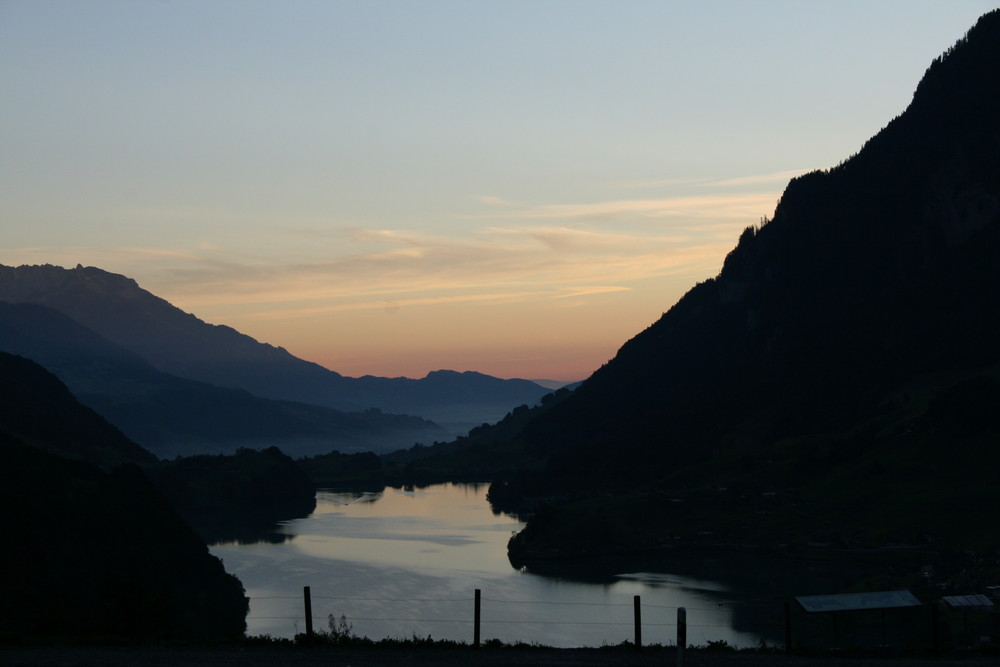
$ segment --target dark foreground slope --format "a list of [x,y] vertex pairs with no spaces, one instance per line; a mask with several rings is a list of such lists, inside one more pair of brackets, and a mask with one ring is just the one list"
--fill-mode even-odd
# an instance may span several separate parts
[[95,412],[77,402],[64,384],[29,360],[22,357],[0,352],[0,429],[23,442],[66,458],[102,464],[138,463],[147,464],[157,460],[151,453],[127,439],[125,435],[102,418]]
[[907,110],[842,165],[792,180],[768,223],[745,231],[718,276],[694,287],[657,322],[634,338],[564,402],[530,422],[520,434],[530,452],[547,457],[547,465],[491,492],[496,500],[612,492],[626,499],[624,524],[603,500],[539,516],[512,546],[521,557],[614,548],[635,549],[698,539],[720,542],[870,544],[946,539],[953,545],[999,546],[1000,535],[980,527],[1000,523],[1000,428],[983,414],[998,414],[1000,294],[1000,10],[985,15],[960,43],[930,66]]
[[[30,406],[27,412],[0,414],[0,505],[7,538],[3,550],[3,594],[0,598],[0,640],[9,641],[98,638],[137,641],[165,639],[219,639],[243,634],[248,604],[241,585],[178,516],[134,463],[104,469],[92,461],[134,461],[137,448],[107,424],[95,425],[101,418],[79,405],[55,378],[33,363],[1,353],[0,394],[19,397],[20,404]],[[51,437],[52,446],[36,447]],[[66,458],[52,452],[64,452],[74,458]]]

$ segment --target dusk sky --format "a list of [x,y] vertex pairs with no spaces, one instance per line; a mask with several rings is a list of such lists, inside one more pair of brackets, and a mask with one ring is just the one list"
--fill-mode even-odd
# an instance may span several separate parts
[[135,278],[141,286],[211,323],[227,325],[344,374],[421,377],[434,369],[475,370],[503,377],[581,380],[614,355],[620,345],[652,323],[695,283],[716,275],[743,228],[771,215],[788,178],[805,171],[835,166],[904,109],[926,67],[997,3],[968,0],[790,1],[488,1],[0,0],[0,264],[91,265]]

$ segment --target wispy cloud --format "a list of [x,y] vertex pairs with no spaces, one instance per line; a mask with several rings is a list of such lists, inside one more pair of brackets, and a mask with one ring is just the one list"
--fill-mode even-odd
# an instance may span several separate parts
[[753,218],[754,213],[758,216],[774,206],[775,198],[773,194],[753,194],[713,196],[681,196],[652,199],[635,199],[603,201],[588,203],[550,204],[535,206],[527,206],[503,212],[505,217],[513,219],[556,219],[573,220],[582,219],[605,220],[619,218],[663,220],[669,218]]
[[524,300],[594,296],[628,289],[634,281],[686,271],[711,273],[734,241],[734,232],[714,227],[678,234],[649,234],[648,230],[612,232],[543,225],[491,226],[458,238],[395,230],[355,230],[350,233],[354,252],[302,262],[271,263],[203,250],[40,248],[3,252],[4,262],[17,263],[55,262],[70,266],[83,262],[134,276],[146,287],[199,313],[222,307],[256,312],[259,317],[304,317],[311,313],[392,307],[403,308],[436,304]]
[[372,310],[395,310],[412,307],[446,305],[455,305],[465,303],[512,303],[547,296],[541,291],[521,291],[519,292],[484,293],[475,292],[466,294],[412,298],[401,298],[367,299],[355,302],[339,302],[334,300],[304,307],[289,307],[262,311],[250,315],[249,319],[267,320],[307,318],[341,312]]
[[299,317],[311,313],[391,307],[402,308],[444,304],[526,301],[536,299],[592,296],[630,289],[633,281],[688,272],[704,277],[714,272],[735,239],[735,234],[711,233],[700,239],[625,233],[603,233],[558,227],[529,227],[490,228],[463,239],[410,235],[396,231],[389,234],[372,234],[383,242],[390,237],[399,247],[367,253],[362,252],[314,262],[276,266],[240,265],[192,267],[182,274],[175,272],[171,290],[192,305],[252,304],[262,317]]
[[501,197],[490,195],[479,195],[474,198],[480,202],[488,205],[499,206],[504,206],[511,205],[511,203]]
[[734,219],[739,217],[751,222],[771,213],[780,193],[787,181],[806,170],[788,170],[774,173],[750,175],[722,180],[670,180],[625,182],[615,184],[616,189],[657,189],[666,191],[662,196],[642,198],[607,198],[586,202],[544,203],[519,203],[493,196],[478,199],[487,208],[470,219],[499,218],[505,220],[562,220],[571,225],[579,221],[640,221],[673,225],[679,220]]
[[617,181],[610,184],[612,188],[625,190],[646,189],[674,189],[679,187],[694,188],[741,188],[767,186],[783,187],[790,179],[808,172],[812,169],[797,169],[736,177],[727,179],[691,179],[675,178],[622,181]]
[[791,179],[813,170],[811,169],[798,169],[796,170],[788,170],[764,174],[754,175],[722,180],[707,181],[702,184],[707,187],[735,187],[769,185],[781,185],[786,184]]
[[446,233],[416,229],[370,226],[300,226],[269,230],[283,246],[269,258],[256,249],[253,255],[202,240],[180,248],[0,248],[0,262],[90,264],[134,276],[145,287],[210,320],[225,321],[212,313],[238,313],[244,319],[298,319],[321,313],[450,305],[524,302],[550,299],[573,304],[632,289],[642,280],[684,278],[692,283],[715,274],[742,229],[773,210],[777,192],[742,192],[741,187],[776,182],[798,171],[717,181],[717,191],[652,198],[560,203],[518,204],[490,194],[477,198],[484,211],[461,218],[462,228]]
[[568,289],[565,294],[558,295],[558,298],[571,298],[598,294],[602,294],[625,291],[628,291],[632,288],[621,286],[581,286]]

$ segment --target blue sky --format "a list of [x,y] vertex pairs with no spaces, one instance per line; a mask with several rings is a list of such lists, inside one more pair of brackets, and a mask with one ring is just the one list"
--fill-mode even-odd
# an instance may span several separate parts
[[970,0],[849,2],[733,1],[534,2],[163,0],[98,1],[0,0],[0,263],[91,265],[133,277],[144,287],[210,322],[226,324],[343,373],[420,376],[437,368],[477,370],[504,377],[583,378],[674,303],[692,284],[715,274],[743,228],[769,215],[791,175],[839,163],[905,108],[925,68],[995,4]]

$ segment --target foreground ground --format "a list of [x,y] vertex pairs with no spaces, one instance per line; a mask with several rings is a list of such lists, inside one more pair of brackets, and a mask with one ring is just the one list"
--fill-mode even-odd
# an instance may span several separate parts
[[[178,666],[207,667],[267,667],[292,664],[298,667],[355,667],[433,665],[451,665],[495,667],[504,666],[648,666],[678,665],[674,648],[649,648],[638,651],[626,648],[571,649],[519,648],[437,648],[238,646],[213,647],[0,647],[0,664],[4,667],[173,667]],[[797,656],[778,653],[737,652],[701,649],[686,651],[684,665],[692,667],[760,667],[774,665],[781,667],[832,667],[842,665],[855,667],[951,667],[999,665],[1000,658],[980,655],[909,658],[901,657]]]

